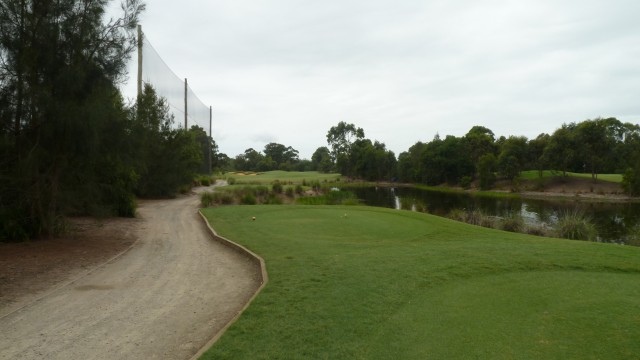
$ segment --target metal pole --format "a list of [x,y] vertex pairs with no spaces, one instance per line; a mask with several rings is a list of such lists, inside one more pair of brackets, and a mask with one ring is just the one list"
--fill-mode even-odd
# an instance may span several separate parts
[[138,47],[138,62],[137,85],[137,94],[138,98],[141,96],[142,92],[142,68],[143,56],[142,52],[143,44],[143,35],[141,27],[141,25],[137,25],[138,39],[137,43]]
[[209,131],[209,143],[207,147],[208,149],[208,173],[211,174],[212,170],[212,155],[211,151],[212,135],[212,107],[210,105],[210,112]]
[[184,116],[185,114],[184,121],[184,127],[186,131],[187,129],[187,122],[188,112],[187,103],[188,105],[187,98],[188,85],[187,78],[185,78],[185,82],[184,99]]

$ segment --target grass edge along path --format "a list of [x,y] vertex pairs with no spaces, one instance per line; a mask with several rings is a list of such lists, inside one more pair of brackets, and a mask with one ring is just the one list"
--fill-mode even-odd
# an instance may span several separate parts
[[265,259],[270,282],[238,320],[202,358],[207,359],[336,358],[347,359],[425,358],[534,359],[578,359],[631,358],[640,352],[640,269],[640,248],[534,237],[477,227],[421,213],[360,206],[229,206],[202,210],[218,233],[241,244]]

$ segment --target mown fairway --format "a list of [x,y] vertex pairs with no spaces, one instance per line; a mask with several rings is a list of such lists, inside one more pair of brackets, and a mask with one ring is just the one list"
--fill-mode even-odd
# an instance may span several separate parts
[[277,180],[284,183],[291,182],[296,184],[300,184],[304,181],[308,182],[317,181],[321,182],[328,181],[334,181],[340,177],[340,174],[332,173],[322,173],[314,171],[305,172],[285,171],[270,171],[259,173],[247,172],[234,172],[226,174],[226,176],[236,179],[236,183],[249,184],[269,184]]
[[369,207],[313,206],[230,206],[203,210],[215,229],[222,235],[246,246],[264,258],[271,281],[241,317],[203,358],[235,359],[314,358],[339,359],[355,358],[368,359],[606,359],[634,358],[640,351],[640,252],[640,248],[584,242],[540,238],[476,227],[425,214]]

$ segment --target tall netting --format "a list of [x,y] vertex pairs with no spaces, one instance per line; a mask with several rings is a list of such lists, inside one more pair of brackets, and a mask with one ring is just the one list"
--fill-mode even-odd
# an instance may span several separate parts
[[187,122],[189,128],[196,125],[204,129],[207,134],[209,134],[210,120],[210,108],[205,105],[196,95],[191,88],[187,86]]
[[153,86],[159,96],[165,98],[168,103],[171,112],[174,116],[175,125],[184,126],[184,80],[181,80],[166,64],[153,47],[145,36],[143,36],[142,47],[142,62],[141,66],[142,76],[142,81]]
[[[142,78],[142,82],[152,85],[159,96],[165,98],[174,117],[174,126],[180,127],[184,127],[185,123],[185,109],[187,114],[187,127],[190,128],[194,125],[201,126],[209,136],[211,134],[210,123],[210,108],[202,102],[188,85],[187,80],[179,78],[164,61],[148,40],[146,36],[142,36],[141,48],[142,60],[140,64],[140,69]],[[186,99],[186,110],[185,107],[185,97]]]

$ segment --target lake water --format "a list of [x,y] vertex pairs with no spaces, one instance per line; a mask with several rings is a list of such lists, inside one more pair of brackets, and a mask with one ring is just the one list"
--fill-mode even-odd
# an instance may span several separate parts
[[436,215],[444,216],[455,209],[462,209],[469,210],[480,209],[487,215],[503,217],[511,213],[519,213],[528,225],[541,225],[553,228],[558,216],[566,212],[578,209],[591,218],[598,232],[598,241],[634,245],[640,246],[640,203],[621,203],[577,202],[573,200],[548,200],[486,197],[481,197],[463,193],[447,193],[411,188],[401,188],[371,187],[349,189],[367,205],[426,212]]

